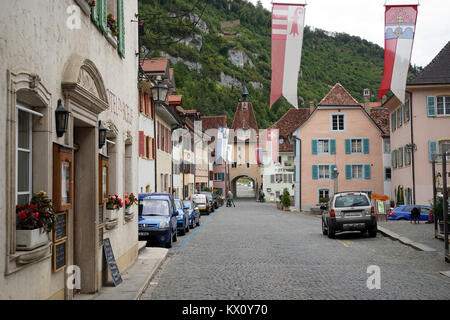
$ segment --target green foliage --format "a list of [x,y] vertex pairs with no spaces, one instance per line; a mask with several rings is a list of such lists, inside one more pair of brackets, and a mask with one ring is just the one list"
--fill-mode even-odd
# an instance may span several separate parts
[[[194,1],[184,0],[139,0],[139,14],[146,22],[146,34],[141,39],[141,44],[151,50],[153,56],[162,51],[191,62],[200,63],[202,67],[201,71],[190,70],[180,61],[174,66],[178,94],[183,94],[184,109],[196,109],[205,115],[227,115],[230,126],[240,96],[241,88],[230,88],[218,86],[221,72],[233,77],[242,83],[254,81],[262,83],[263,89],[256,89],[249,85],[250,100],[253,104],[259,127],[266,128],[273,124],[292,106],[283,98],[277,101],[273,107],[269,110],[271,71],[271,13],[259,4],[254,5],[244,0],[233,0],[230,11],[226,0],[201,0],[208,3],[203,13],[198,8],[193,11],[208,25],[209,33],[205,35],[197,28],[186,23],[161,23],[171,19],[169,13],[182,12],[192,9]],[[342,33],[332,34],[319,29],[314,30],[305,26],[301,70],[298,83],[299,107],[308,107],[311,100],[317,104],[337,82],[341,83],[358,101],[362,101],[363,90],[368,87],[372,93],[372,101],[376,101],[378,89],[382,78],[384,63],[384,50],[377,45],[357,37]],[[175,39],[193,34],[200,34],[202,38],[202,46],[200,51],[180,43],[166,45],[159,40],[170,34]],[[248,65],[244,68],[235,67],[228,59],[229,49],[239,49],[246,53],[252,60],[254,67]],[[226,38],[219,35],[222,31],[219,23],[240,19],[240,25],[233,29],[241,36],[234,38]],[[412,73],[418,71],[414,66]]]
[[286,208],[291,206],[291,202],[290,195],[287,189],[285,189],[282,196],[281,197],[281,202],[283,206],[284,207]]
[[437,197],[435,203],[433,200],[432,205],[432,211],[434,216],[438,221],[442,221],[443,219],[443,198],[441,197]]

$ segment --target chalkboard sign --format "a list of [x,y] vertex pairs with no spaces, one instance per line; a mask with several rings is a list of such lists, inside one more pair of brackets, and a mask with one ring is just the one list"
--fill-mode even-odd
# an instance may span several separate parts
[[53,245],[53,254],[54,268],[54,272],[58,272],[66,266],[66,241],[64,241]]
[[56,214],[56,227],[54,231],[54,242],[57,242],[63,240],[67,238],[67,212],[62,213]]
[[109,238],[105,238],[107,239],[104,239],[104,251],[106,260],[115,286],[118,286],[122,281],[121,275],[115,260],[112,248],[110,242]]

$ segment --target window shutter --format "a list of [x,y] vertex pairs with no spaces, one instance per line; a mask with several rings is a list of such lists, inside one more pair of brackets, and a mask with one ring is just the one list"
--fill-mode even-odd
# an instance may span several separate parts
[[398,120],[397,115],[397,110],[395,110],[394,113],[394,130],[396,130],[398,128],[397,123],[397,118]]
[[363,139],[363,150],[364,154],[369,154],[370,152],[370,143],[369,139]]
[[155,138],[152,138],[152,142],[153,158],[151,159],[156,159],[156,145]]
[[318,180],[318,167],[317,165],[313,165],[312,168],[312,179],[314,180]]
[[150,159],[150,138],[151,137],[147,136],[145,138],[145,154],[146,158]]
[[364,165],[364,179],[369,180],[371,179],[371,165]]
[[99,27],[99,22],[98,13],[99,9],[97,8],[100,6],[100,2],[102,1],[98,1],[96,5],[97,6],[92,7],[91,10],[91,19],[97,27],[98,25]]
[[107,17],[107,1],[105,0],[98,0],[96,5],[98,17],[98,26],[102,31],[106,36],[108,32]]
[[139,90],[139,111],[142,112],[143,112],[142,97],[142,90]]
[[125,25],[123,0],[117,0],[118,16],[118,27],[119,31],[118,38],[118,51],[121,57],[124,58],[125,56]]
[[433,140],[429,141],[429,161],[432,162],[433,158],[433,154],[438,154],[438,148],[437,141]]
[[169,153],[167,152],[169,152],[169,132],[167,128],[164,128],[165,132],[165,152]]
[[410,120],[410,100],[408,100],[406,101],[405,110],[405,120],[406,122]]
[[335,139],[331,139],[330,142],[330,152],[332,155],[336,154],[336,141]]
[[142,157],[144,156],[144,131],[139,131],[139,156]]
[[145,115],[148,116],[149,114],[149,98],[148,93],[144,93],[144,99],[145,111]]
[[427,116],[430,117],[435,117],[436,115],[436,109],[435,96],[427,96]]
[[399,150],[399,167],[403,167],[404,163],[403,147],[400,147]]
[[336,165],[331,165],[330,168],[330,178],[332,179],[336,178],[334,176],[334,170],[336,167]]
[[312,153],[313,155],[317,155],[318,153],[318,145],[317,147],[318,141],[316,140],[312,140]]
[[350,165],[346,165],[345,170],[346,178],[347,180],[351,180],[352,178],[352,166]]
[[391,151],[391,167],[394,168],[394,152],[396,151]]
[[345,153],[347,154],[351,154],[351,140],[349,139],[345,139]]
[[293,181],[296,182],[296,170],[297,166],[294,166]]

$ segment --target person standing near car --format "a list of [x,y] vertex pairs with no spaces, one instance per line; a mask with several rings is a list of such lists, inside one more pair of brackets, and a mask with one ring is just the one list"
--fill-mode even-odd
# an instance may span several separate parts
[[412,223],[413,219],[415,224],[418,223],[420,224],[420,210],[416,207],[414,207],[411,212],[411,218],[410,223]]
[[227,200],[230,201],[233,205],[235,208],[235,205],[233,197],[233,194],[230,189],[227,194]]

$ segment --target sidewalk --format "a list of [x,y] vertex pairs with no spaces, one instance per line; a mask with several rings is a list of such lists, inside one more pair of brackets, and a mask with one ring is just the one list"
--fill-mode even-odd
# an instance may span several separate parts
[[150,247],[145,247],[145,242],[139,242],[139,253],[137,261],[128,269],[120,274],[123,280],[123,282],[116,287],[112,286],[103,286],[98,293],[94,295],[82,295],[77,298],[80,300],[139,300],[139,299],[147,287],[159,268],[166,258],[169,250],[164,248]]
[[430,251],[428,252],[436,251],[437,253],[444,254],[444,241],[435,238],[434,227],[434,223],[429,224],[423,221],[418,224],[412,224],[408,221],[394,221],[390,220],[386,221],[382,218],[378,223],[378,231],[385,235],[421,251]]

